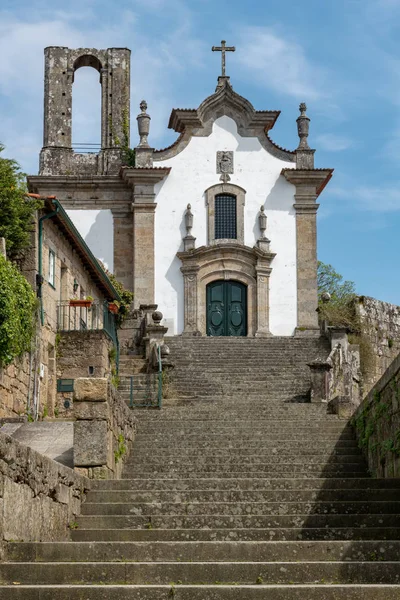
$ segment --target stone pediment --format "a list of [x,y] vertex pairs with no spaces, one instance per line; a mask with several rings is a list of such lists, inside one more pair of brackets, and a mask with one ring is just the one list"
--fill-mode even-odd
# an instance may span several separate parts
[[222,116],[226,116],[235,121],[239,135],[243,137],[256,137],[267,151],[278,158],[290,162],[295,162],[295,153],[284,149],[275,144],[269,137],[268,133],[273,127],[281,111],[257,111],[249,101],[234,91],[228,77],[219,77],[218,83],[215,93],[206,98],[197,109],[172,109],[168,127],[180,134],[179,139],[167,148],[154,151],[154,161],[164,160],[176,155],[186,147],[192,137],[206,137],[211,134],[214,122]]

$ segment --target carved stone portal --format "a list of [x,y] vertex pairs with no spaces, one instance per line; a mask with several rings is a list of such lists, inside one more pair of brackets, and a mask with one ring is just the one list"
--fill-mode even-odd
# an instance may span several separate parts
[[184,330],[183,335],[206,335],[206,289],[208,284],[214,281],[223,279],[239,281],[247,286],[247,310],[248,336],[271,336],[269,329],[269,280],[272,269],[271,263],[276,254],[263,251],[256,247],[252,248],[231,243],[198,248],[176,254],[182,262],[181,269],[184,281]]
[[231,180],[228,174],[233,174],[234,172],[233,151],[217,151],[217,174],[221,174],[220,180],[225,183]]

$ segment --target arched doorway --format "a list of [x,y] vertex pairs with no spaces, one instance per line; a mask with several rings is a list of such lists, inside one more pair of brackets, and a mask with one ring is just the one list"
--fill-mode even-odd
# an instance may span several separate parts
[[207,285],[206,292],[206,297],[207,315],[206,320],[207,326],[206,328],[208,336],[247,336],[247,286],[238,281],[230,280],[217,280]]

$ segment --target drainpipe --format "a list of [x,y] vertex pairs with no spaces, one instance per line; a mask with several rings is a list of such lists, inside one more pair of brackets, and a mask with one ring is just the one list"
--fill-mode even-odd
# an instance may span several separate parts
[[42,293],[43,276],[42,275],[43,271],[42,258],[42,252],[43,230],[43,223],[44,221],[53,217],[59,212],[59,206],[57,203],[54,211],[43,216],[39,218],[38,237],[38,294],[37,294],[40,299],[40,311],[41,325],[44,326],[44,315]]

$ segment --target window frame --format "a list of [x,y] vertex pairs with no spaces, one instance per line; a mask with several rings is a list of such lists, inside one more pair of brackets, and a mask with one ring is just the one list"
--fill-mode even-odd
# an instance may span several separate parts
[[[207,220],[208,218],[208,245],[212,245],[224,243],[234,243],[244,245],[244,211],[246,190],[236,185],[228,183],[213,185],[205,191],[206,203],[208,211]],[[215,238],[215,198],[219,195],[228,195],[236,197],[236,238]]]
[[49,247],[48,266],[49,270],[48,275],[48,282],[50,286],[54,289],[56,289],[55,283],[56,261],[56,255],[55,251],[50,248]]

